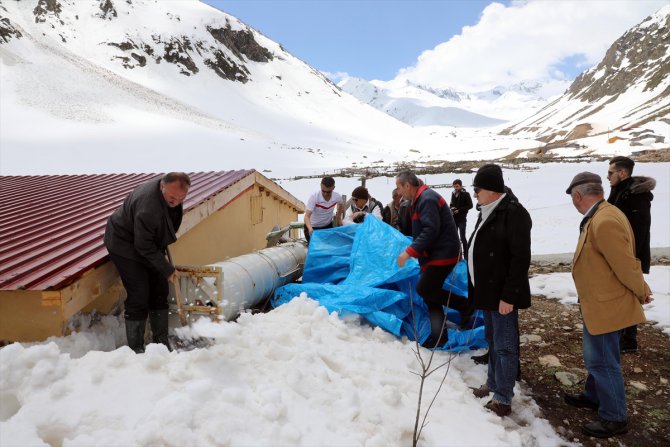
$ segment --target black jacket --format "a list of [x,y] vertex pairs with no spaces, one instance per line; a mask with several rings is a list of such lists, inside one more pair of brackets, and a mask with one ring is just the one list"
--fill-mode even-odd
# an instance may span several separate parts
[[411,201],[407,200],[402,200],[399,205],[399,209],[395,210],[393,206],[393,202],[391,202],[385,206],[382,212],[383,221],[397,229],[406,236],[412,236],[410,213]]
[[[454,191],[451,195],[450,206],[452,210],[453,216],[455,221],[458,222],[466,221],[467,217],[468,211],[473,208],[473,203],[469,193],[463,188],[462,188],[457,197]],[[454,209],[458,211],[457,213],[454,213]]]
[[642,271],[649,274],[650,264],[650,236],[651,216],[650,209],[653,198],[652,190],[656,187],[656,182],[654,178],[640,176],[627,178],[614,187],[612,187],[607,201],[621,210],[626,216],[631,225],[634,234],[635,242],[635,253],[637,258],[641,261]]
[[[475,228],[475,232],[479,228],[474,244],[474,249],[471,260],[474,267],[474,286],[469,275],[469,296],[473,297],[476,309],[498,310],[500,300],[513,304],[515,309],[524,309],[530,307],[530,289],[528,275],[531,256],[531,233],[532,221],[526,209],[507,194],[489,216],[485,222],[481,222],[481,213]],[[473,243],[471,235],[468,245]]]
[[104,242],[109,252],[119,256],[141,262],[155,269],[167,277],[174,272],[174,267],[166,260],[166,247],[177,240],[176,235],[183,217],[183,205],[170,209],[160,190],[160,177],[139,186],[128,195],[121,206],[109,217],[105,232]]
[[429,265],[448,265],[457,263],[460,252],[460,242],[453,216],[443,197],[433,190],[428,188],[424,185],[420,187],[412,203],[411,210],[412,233],[414,241],[406,251],[413,257],[418,258],[419,263],[422,268]]

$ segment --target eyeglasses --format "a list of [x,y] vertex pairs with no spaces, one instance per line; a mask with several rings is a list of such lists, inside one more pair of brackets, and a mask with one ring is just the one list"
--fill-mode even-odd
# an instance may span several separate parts
[[481,188],[477,187],[473,187],[473,190],[475,194],[478,194],[481,190]]
[[332,194],[333,190],[324,190],[322,189],[321,191],[323,195],[328,195]]

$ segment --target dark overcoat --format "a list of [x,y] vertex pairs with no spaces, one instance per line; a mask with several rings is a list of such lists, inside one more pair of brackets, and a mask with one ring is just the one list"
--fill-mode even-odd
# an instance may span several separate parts
[[469,246],[473,243],[473,237],[476,233],[472,258],[474,274],[474,285],[469,274],[469,296],[473,298],[476,309],[498,310],[500,299],[513,305],[515,309],[524,309],[531,306],[528,273],[531,256],[531,233],[532,221],[528,212],[521,204],[506,195],[485,221],[481,223],[481,212],[472,236],[468,242]]
[[174,268],[166,258],[166,248],[177,240],[176,233],[180,226],[183,215],[183,208],[182,204],[170,209],[160,190],[160,177],[139,186],[128,195],[121,206],[109,217],[105,232],[104,243],[109,252],[122,257],[138,261],[153,268],[168,277],[173,273]]

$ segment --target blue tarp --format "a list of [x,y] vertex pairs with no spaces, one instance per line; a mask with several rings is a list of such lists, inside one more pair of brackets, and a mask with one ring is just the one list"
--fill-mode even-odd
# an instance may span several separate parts
[[[412,340],[418,338],[421,343],[428,338],[430,331],[427,307],[416,291],[420,270],[416,259],[410,258],[402,269],[398,267],[396,261],[398,255],[411,243],[411,239],[378,219],[368,218],[359,224],[316,231],[312,236],[301,283],[289,284],[277,289],[271,304],[276,307],[305,292],[311,298],[317,301],[331,312],[336,311],[342,315],[358,314],[374,325],[382,328],[400,337],[405,336]],[[462,331],[449,329],[449,343],[446,350],[457,351],[469,348],[475,349],[486,346],[482,326]],[[467,296],[467,266],[462,260],[445,282],[445,289],[462,296]],[[414,336],[410,303],[410,296],[413,301],[418,337]],[[450,309],[447,317],[455,323],[459,322],[460,314]],[[476,326],[483,324],[481,318],[477,318]]]

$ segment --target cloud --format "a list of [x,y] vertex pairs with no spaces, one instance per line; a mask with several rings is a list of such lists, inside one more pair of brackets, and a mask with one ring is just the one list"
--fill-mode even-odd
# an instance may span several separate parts
[[343,80],[352,77],[346,72],[339,71],[337,72],[321,71],[322,74],[328,78],[334,83],[336,84],[341,81]]
[[509,85],[524,81],[537,81],[564,85],[578,72],[589,68],[600,61],[611,44],[627,30],[666,4],[667,0],[604,1],[592,0],[581,1],[567,0],[555,1],[517,1],[508,6],[498,3],[491,3],[483,11],[477,25],[463,27],[461,33],[421,54],[414,66],[401,69],[396,78],[438,88],[454,88],[466,91],[479,91],[502,85]]

